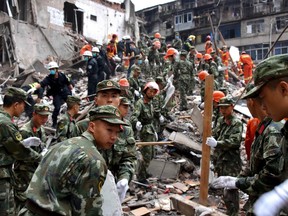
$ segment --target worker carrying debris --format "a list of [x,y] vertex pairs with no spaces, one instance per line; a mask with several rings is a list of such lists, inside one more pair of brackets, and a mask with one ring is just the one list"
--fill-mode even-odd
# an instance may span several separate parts
[[53,61],[48,64],[48,69],[51,73],[43,79],[40,83],[40,84],[43,89],[47,88],[46,92],[48,97],[51,96],[53,97],[53,101],[54,109],[52,114],[52,118],[53,122],[52,127],[56,128],[57,124],[57,118],[59,114],[61,105],[67,100],[67,96],[72,94],[73,86],[71,80],[63,73],[59,71],[58,72],[59,67],[57,63]]

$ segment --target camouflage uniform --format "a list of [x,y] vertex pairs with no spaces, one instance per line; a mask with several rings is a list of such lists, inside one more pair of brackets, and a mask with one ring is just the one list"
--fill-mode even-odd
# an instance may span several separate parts
[[[82,215],[102,215],[102,199],[100,193],[101,189],[106,177],[107,171],[107,167],[105,161],[97,149],[97,143],[92,134],[87,131],[80,136],[72,138],[53,146],[48,152],[38,167],[27,190],[27,196],[26,207],[19,212],[19,215]],[[91,122],[98,119],[117,125],[126,124],[120,118],[120,114],[116,107],[110,106],[101,106],[89,112]]]
[[[142,128],[140,132],[140,137],[141,141],[157,141],[155,135],[156,131],[153,123],[154,119],[154,117],[159,118],[159,116],[154,116],[154,110],[152,102],[144,103],[143,97],[136,102],[134,111],[131,117],[131,122],[134,128],[138,120],[139,121],[141,122],[143,127]],[[153,146],[145,146],[140,149],[143,157],[143,161],[139,166],[138,180],[143,180],[148,178],[147,169],[151,160],[153,159],[154,154],[154,150]]]
[[[60,142],[61,142],[67,139],[80,135],[78,128],[74,119],[67,111],[66,113],[60,116],[60,120],[58,121],[56,133],[57,135],[57,141]],[[81,104],[81,100],[79,97],[73,96],[68,96],[66,103],[69,104]]]
[[[243,126],[242,122],[236,117],[232,114],[229,119],[230,120],[225,120],[223,116],[220,118],[216,127],[213,131],[213,135],[217,141],[217,145],[214,152],[213,159],[213,163],[215,167],[215,172],[220,176],[238,176],[241,170],[241,166],[240,147],[242,138]],[[229,190],[224,190],[224,195],[223,199],[226,205],[227,209],[227,214],[232,215],[238,215],[239,207],[239,194],[237,189],[233,189]],[[229,98],[225,97],[220,99],[219,106],[228,106],[232,105],[234,101]]]
[[[0,151],[0,208],[0,215],[15,215],[15,208],[13,188],[15,186],[15,182],[13,180],[12,166],[16,159],[17,160],[21,161],[23,160],[31,162],[38,162],[41,160],[41,156],[35,151],[30,148],[25,148],[21,141],[23,140],[22,136],[17,126],[12,122],[11,117],[8,113],[1,109],[0,114],[0,144],[1,142]],[[10,87],[4,97],[4,100],[6,96],[22,99],[20,100],[26,101],[27,97],[26,93],[21,89]]]
[[[200,91],[201,101],[204,102],[205,92],[205,81],[203,82],[201,82]],[[217,81],[214,79],[214,91],[219,89],[219,85]]]
[[173,48],[178,49],[176,50],[181,50],[182,48],[182,41],[179,37],[179,34],[176,33],[175,35],[176,37],[172,40],[172,44],[171,44]]
[[[14,176],[15,184],[14,189],[16,208],[17,213],[25,205],[26,197],[25,192],[31,180],[33,175],[39,164],[39,161],[20,161],[16,160],[14,164]],[[35,127],[32,120],[23,125],[20,130],[23,139],[30,137],[39,137],[42,143],[38,146],[32,146],[31,148],[40,154],[44,150],[47,139],[44,128],[41,126],[38,128]],[[34,112],[41,115],[50,115],[50,110],[48,106],[41,104],[35,104],[34,108]]]
[[259,124],[255,134],[255,138],[251,150],[251,154],[250,169],[246,176],[242,176],[237,179],[236,186],[241,190],[249,195],[249,213],[252,214],[253,210],[253,205],[256,200],[264,193],[273,189],[277,185],[281,183],[281,179],[279,179],[279,172],[278,168],[281,155],[279,144],[282,137],[280,130],[284,124],[280,123],[273,122],[271,118],[267,117]]
[[175,64],[174,69],[174,77],[177,82],[180,89],[180,110],[186,110],[187,108],[187,103],[186,94],[191,85],[191,77],[193,77],[193,67],[192,63],[185,59],[186,60],[181,60]]
[[160,62],[159,51],[152,46],[152,47],[149,48],[148,58],[150,67],[149,77],[151,76],[156,77],[159,73],[160,67],[159,69]]

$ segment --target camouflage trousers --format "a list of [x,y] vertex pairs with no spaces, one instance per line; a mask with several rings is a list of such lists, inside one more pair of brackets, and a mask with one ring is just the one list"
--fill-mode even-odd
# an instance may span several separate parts
[[[138,177],[137,175],[139,181],[147,179],[149,176],[147,169],[149,166],[151,160],[153,159],[154,155],[154,147],[152,146],[145,146],[141,148],[140,151],[142,155],[142,159],[139,163],[138,168],[139,166],[138,175]],[[156,141],[156,138],[154,134],[145,133],[141,133],[140,137],[142,141],[148,142],[151,141],[151,142]]]
[[14,195],[12,186],[10,178],[3,178],[5,179],[0,179],[0,215],[3,216],[10,216],[15,215],[15,210]]
[[187,109],[187,100],[186,95],[187,91],[189,88],[189,80],[180,79],[179,81],[180,95],[180,110],[183,109]]

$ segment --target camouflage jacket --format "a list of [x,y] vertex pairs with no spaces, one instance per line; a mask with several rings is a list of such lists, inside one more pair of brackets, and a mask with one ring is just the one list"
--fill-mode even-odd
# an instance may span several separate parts
[[[112,149],[106,150],[99,150],[101,154],[104,158],[107,164],[108,168],[112,173],[114,176],[116,181],[118,181],[124,178],[125,178],[130,182],[135,172],[136,162],[137,162],[136,153],[136,149],[134,135],[131,125],[129,126],[122,126],[123,130],[119,135],[117,140],[113,146]],[[130,124],[128,120],[124,120],[125,122]]]
[[66,112],[66,113],[60,116],[60,120],[58,121],[56,133],[58,142],[61,142],[67,139],[80,135],[79,131],[74,119],[72,118],[68,112]]
[[[201,82],[200,91],[201,101],[204,102],[205,90],[205,81],[203,82]],[[214,78],[214,91],[219,89],[219,84]]]
[[253,200],[254,203],[258,197],[262,194],[273,189],[277,185],[281,183],[281,181],[279,178],[279,163],[281,155],[279,144],[282,137],[280,130],[284,124],[280,123],[273,122],[271,118],[266,117],[263,121],[259,124],[255,134],[254,142],[252,143],[251,150],[250,173],[248,173],[249,176],[245,177],[241,177],[237,179],[236,186],[249,195]]
[[16,125],[12,122],[11,117],[7,112],[1,110],[0,113],[0,179],[5,178],[10,178],[12,173],[12,165],[15,160],[36,161],[41,161],[41,155],[37,153],[37,152],[30,148],[25,148],[21,142],[23,139],[21,134]]
[[134,110],[132,115],[130,119],[132,125],[134,129],[138,120],[139,121],[141,122],[143,127],[142,128],[140,133],[140,137],[141,136],[147,133],[153,135],[155,132],[154,123],[153,125],[154,118],[158,118],[161,116],[155,116],[154,113],[157,115],[158,114],[154,112],[152,101],[148,102],[149,103],[144,103],[144,99],[142,98],[136,102]]
[[139,80],[132,77],[131,77],[128,79],[130,87],[130,91],[134,94],[135,89],[136,90],[140,92],[138,93],[141,93],[141,88],[139,82]]
[[84,118],[86,119],[83,119],[77,122],[76,125],[78,129],[79,133],[80,134],[84,133],[88,128],[89,122],[90,121],[89,118]]
[[84,132],[81,136],[69,139],[57,144],[50,149],[41,162],[34,174],[27,191],[27,198],[41,208],[51,212],[51,215],[56,212],[60,215],[102,215],[102,199],[100,193],[101,189],[106,177],[107,171],[107,167],[105,161],[97,149],[95,141],[92,135],[88,132]]
[[177,61],[174,65],[174,79],[176,80],[180,80],[188,82],[191,77],[193,77],[193,64],[187,60],[179,60],[181,61]]
[[217,64],[213,61],[208,64],[206,62],[205,66],[205,70],[207,70],[209,74],[214,75],[214,78],[217,78],[219,75],[218,68]]
[[172,40],[172,47],[178,50],[181,50],[182,48],[182,40],[180,38],[176,38]]
[[280,142],[280,146],[282,154],[281,158],[280,159],[279,170],[281,174],[281,177],[282,181],[288,179],[288,122],[287,120],[284,126],[281,130],[281,132],[283,136]]
[[148,58],[150,66],[151,64],[152,66],[155,62],[158,66],[160,64],[159,53],[159,51],[158,50],[153,48],[154,47],[149,47]]
[[217,141],[217,146],[215,147],[214,156],[213,155],[215,168],[219,165],[220,166],[225,165],[229,166],[241,167],[240,148],[242,138],[243,126],[242,122],[235,116],[232,114],[229,119],[229,120],[226,121],[223,116],[221,117],[220,118],[216,127],[213,131],[213,135]]

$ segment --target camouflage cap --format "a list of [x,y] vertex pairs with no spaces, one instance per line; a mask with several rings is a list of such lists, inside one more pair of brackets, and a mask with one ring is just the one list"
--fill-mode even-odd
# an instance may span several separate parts
[[258,64],[253,74],[253,75],[255,86],[256,87],[251,90],[250,94],[256,95],[259,94],[261,87],[262,87],[267,83],[272,80],[279,78],[286,77],[288,76],[288,54],[284,54],[282,55],[276,55],[266,59]]
[[104,80],[100,82],[97,85],[97,93],[101,91],[110,90],[118,90],[120,94],[121,91],[120,88],[120,85],[118,84],[119,83],[111,80]]
[[157,76],[155,80],[156,83],[164,83],[164,78],[160,76]]
[[66,102],[67,104],[71,104],[76,103],[80,105],[81,104],[81,100],[80,97],[69,95],[68,96]]
[[32,106],[28,103],[27,98],[28,94],[22,89],[13,87],[9,87],[6,92],[5,95],[15,98],[22,100],[27,104],[30,106]]
[[111,105],[103,105],[105,106],[100,106],[93,109],[89,112],[89,117],[90,121],[98,120],[102,120],[112,124],[123,125],[128,125],[123,121],[121,120],[121,116],[119,110],[115,107]]
[[188,52],[185,50],[181,50],[180,53],[180,55],[187,56]]
[[132,65],[132,71],[135,71],[141,73],[141,68],[135,65],[134,64],[134,68]]
[[218,106],[227,106],[234,105],[235,102],[232,97],[224,97],[220,99],[219,102]]
[[120,104],[127,105],[131,105],[131,103],[128,98],[124,97],[120,97]]
[[249,83],[246,87],[246,94],[245,92],[241,98],[242,99],[254,98],[258,96],[259,91],[258,94],[256,91],[255,93],[255,88],[256,88],[254,84],[255,83]]
[[51,111],[48,105],[42,104],[35,104],[34,107],[34,112],[41,115],[47,115],[51,114]]

